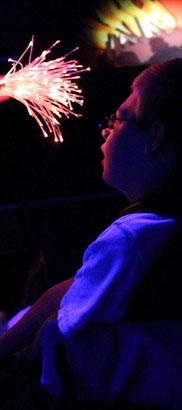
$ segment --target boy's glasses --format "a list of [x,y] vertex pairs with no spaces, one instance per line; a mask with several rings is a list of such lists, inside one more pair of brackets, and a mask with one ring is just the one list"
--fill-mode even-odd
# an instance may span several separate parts
[[117,123],[117,122],[121,122],[128,121],[135,122],[137,121],[133,118],[117,118],[114,114],[110,114],[112,115],[105,117],[105,118],[102,122],[98,124],[99,128],[106,128],[113,129],[114,127]]

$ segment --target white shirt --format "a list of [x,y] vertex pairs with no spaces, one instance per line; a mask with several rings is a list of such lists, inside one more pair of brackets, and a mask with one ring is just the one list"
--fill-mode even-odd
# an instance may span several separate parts
[[[156,322],[157,323],[134,324],[122,323],[122,318],[132,295],[140,279],[147,273],[148,269],[162,246],[174,232],[176,225],[176,220],[171,217],[167,218],[151,213],[134,213],[119,218],[112,224],[89,246],[84,254],[82,267],[77,271],[74,282],[62,300],[58,316],[58,325],[66,340],[67,353],[79,398],[85,400],[111,401],[120,396],[125,400],[129,400],[157,405],[170,405],[171,409],[182,409],[182,388],[178,386],[182,379],[182,330],[178,323]],[[121,321],[119,325],[114,322]]]

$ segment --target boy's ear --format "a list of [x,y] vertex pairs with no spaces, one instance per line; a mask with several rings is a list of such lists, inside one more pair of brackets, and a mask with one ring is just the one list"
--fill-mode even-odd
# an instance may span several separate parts
[[150,129],[150,130],[147,142],[145,147],[144,152],[145,155],[149,155],[158,151],[162,148],[165,142],[165,128],[164,123],[160,120],[156,120],[152,125]]

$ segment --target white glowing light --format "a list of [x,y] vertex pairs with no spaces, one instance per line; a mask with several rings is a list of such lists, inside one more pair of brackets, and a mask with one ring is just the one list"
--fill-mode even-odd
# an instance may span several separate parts
[[[90,68],[83,69],[83,66],[79,65],[77,60],[66,61],[67,56],[79,49],[76,48],[64,56],[50,61],[45,61],[52,48],[60,42],[58,39],[48,50],[44,50],[40,56],[31,61],[34,41],[34,36],[23,53],[17,61],[9,59],[12,63],[12,67],[4,77],[0,79],[0,96],[4,96],[11,97],[19,101],[25,105],[28,111],[29,115],[33,117],[37,122],[41,129],[44,137],[48,137],[48,133],[53,133],[55,142],[64,141],[60,129],[60,119],[63,115],[69,118],[70,114],[78,117],[82,114],[74,113],[72,103],[83,105],[83,99],[82,92],[74,81],[80,78],[80,73],[84,71],[89,71]],[[29,49],[29,55],[28,64],[23,67],[22,60]],[[46,125],[46,131],[44,128]]]

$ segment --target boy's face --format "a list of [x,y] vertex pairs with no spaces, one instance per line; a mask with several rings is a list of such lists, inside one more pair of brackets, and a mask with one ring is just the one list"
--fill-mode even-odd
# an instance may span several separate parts
[[105,157],[102,162],[103,168],[103,178],[105,182],[117,189],[127,196],[130,200],[128,193],[131,193],[135,191],[138,183],[140,183],[141,176],[144,171],[144,166],[145,156],[144,152],[147,141],[147,131],[140,131],[137,124],[136,117],[137,93],[134,90],[127,100],[120,106],[116,112],[116,117],[119,119],[130,119],[133,121],[127,121],[116,120],[112,129],[107,128],[102,131],[102,135],[105,140],[104,144],[100,147]]

